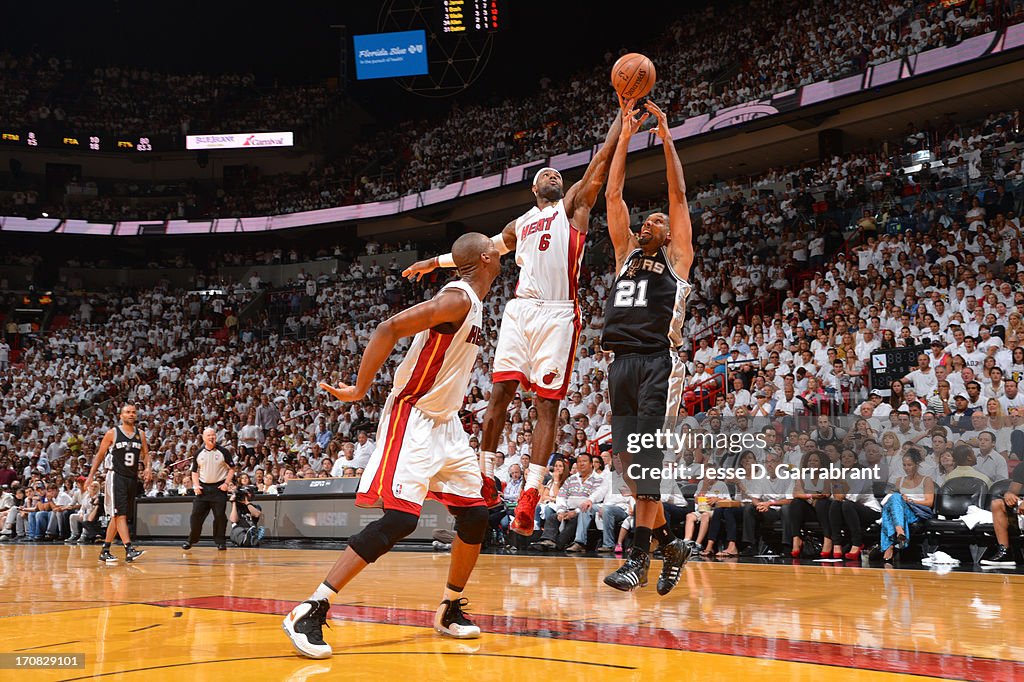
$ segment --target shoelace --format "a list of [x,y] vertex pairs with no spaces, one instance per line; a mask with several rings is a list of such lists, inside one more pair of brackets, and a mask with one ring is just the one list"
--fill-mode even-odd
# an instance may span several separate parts
[[463,620],[467,623],[469,622],[466,616],[467,612],[466,610],[469,606],[469,599],[462,597],[450,602],[450,606],[452,609],[453,622],[457,622],[464,625]]
[[333,629],[329,623],[327,617],[330,607],[330,603],[324,604],[317,602],[313,612],[311,615],[315,616],[318,622],[322,625],[326,625],[329,629]]

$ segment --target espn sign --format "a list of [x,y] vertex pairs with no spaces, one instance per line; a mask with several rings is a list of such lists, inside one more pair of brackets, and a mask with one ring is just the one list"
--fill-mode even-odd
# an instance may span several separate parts
[[187,135],[186,140],[186,149],[193,150],[228,149],[258,147],[290,147],[294,145],[292,132],[262,132],[258,133],[217,134],[203,135]]

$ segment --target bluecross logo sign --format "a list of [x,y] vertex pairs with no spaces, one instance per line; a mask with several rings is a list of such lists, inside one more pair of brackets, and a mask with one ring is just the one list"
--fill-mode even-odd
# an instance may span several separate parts
[[361,35],[353,36],[357,80],[397,77],[427,74],[429,70],[427,61],[426,36],[423,30]]

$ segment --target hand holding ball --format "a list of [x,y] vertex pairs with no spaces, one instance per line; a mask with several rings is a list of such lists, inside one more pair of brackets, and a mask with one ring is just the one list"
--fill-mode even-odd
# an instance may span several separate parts
[[614,89],[624,100],[637,99],[644,97],[650,92],[655,82],[656,74],[654,64],[645,56],[638,53],[629,53],[619,58],[612,67],[611,80]]

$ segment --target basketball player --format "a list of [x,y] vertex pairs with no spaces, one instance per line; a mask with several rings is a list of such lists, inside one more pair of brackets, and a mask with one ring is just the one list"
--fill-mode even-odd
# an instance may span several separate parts
[[[666,417],[677,418],[683,386],[683,364],[678,357],[686,300],[692,288],[687,280],[693,259],[691,227],[681,164],[670,134],[665,114],[651,101],[646,104],[647,113],[637,121],[633,100],[623,103],[623,127],[611,165],[606,195],[609,234],[615,251],[617,277],[607,301],[601,348],[615,352],[609,371],[609,384],[614,452],[619,455],[624,476],[636,499],[634,544],[624,565],[604,579],[607,585],[626,592],[646,585],[652,535],[660,543],[665,560],[656,591],[665,596],[676,584],[689,552],[682,540],[674,538],[664,514],[660,496],[663,453],[655,448],[632,455],[627,452],[627,437],[633,433],[650,433],[665,427]],[[669,194],[669,214],[653,213],[647,217],[636,236],[630,229],[630,214],[622,196],[629,139],[652,113],[659,121],[655,132],[662,140],[665,153]]]
[[[561,173],[553,168],[543,168],[536,173],[531,187],[537,204],[522,216],[508,223],[500,234],[491,238],[501,255],[515,250],[520,274],[514,298],[509,301],[504,310],[492,369],[493,387],[484,420],[481,459],[485,487],[483,493],[489,508],[500,502],[493,481],[495,451],[506,423],[508,406],[520,385],[535,393],[538,414],[524,492],[520,495],[511,528],[520,535],[532,536],[540,488],[554,447],[558,405],[566,396],[581,325],[577,299],[578,281],[591,212],[607,175],[608,164],[619,136],[621,122],[618,115],[610,128],[604,144],[594,156],[581,179],[564,193]],[[412,265],[402,273],[415,279],[439,267],[454,267],[451,253]]]
[[399,338],[415,335],[408,353],[395,373],[394,385],[383,410],[375,450],[360,481],[357,497],[358,506],[383,506],[385,514],[350,539],[348,547],[310,598],[294,608],[282,624],[298,653],[311,658],[328,658],[333,651],[321,636],[332,598],[353,578],[416,528],[423,501],[428,497],[442,501],[458,521],[447,584],[433,620],[438,633],[461,639],[479,638],[480,630],[462,612],[467,600],[461,597],[478,557],[490,521],[481,494],[482,481],[479,464],[458,416],[479,350],[482,321],[482,302],[500,269],[500,256],[492,241],[480,233],[468,233],[453,244],[453,256],[462,279],[445,285],[433,299],[409,308],[379,325],[372,334],[363,355],[355,386],[332,387],[321,382],[320,387],[344,402],[358,401],[366,395],[378,370],[392,353]]
[[143,554],[145,550],[137,550],[132,546],[129,534],[127,515],[132,510],[138,489],[138,465],[140,457],[144,460],[144,478],[148,484],[152,474],[148,444],[144,433],[136,428],[137,408],[130,404],[123,407],[120,414],[120,424],[107,431],[96,454],[85,483],[85,489],[89,487],[102,460],[106,473],[104,492],[105,513],[110,519],[99,560],[108,563],[116,563],[116,559],[110,550],[115,535],[119,535],[126,551],[126,562],[132,562]]

